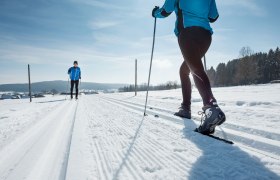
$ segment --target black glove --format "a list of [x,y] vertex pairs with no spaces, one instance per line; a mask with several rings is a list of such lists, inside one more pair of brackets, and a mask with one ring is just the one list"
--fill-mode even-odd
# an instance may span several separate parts
[[155,17],[155,14],[154,16],[155,12],[160,8],[158,6],[154,6],[156,7],[152,10],[152,16]]

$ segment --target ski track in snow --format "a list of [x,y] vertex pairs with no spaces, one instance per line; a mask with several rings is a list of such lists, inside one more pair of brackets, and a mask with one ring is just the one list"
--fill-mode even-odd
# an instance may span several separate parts
[[15,179],[58,179],[63,176],[63,172],[67,150],[67,143],[69,140],[69,136],[71,128],[73,113],[77,105],[68,101],[64,101],[50,111],[47,111],[41,119],[32,120],[34,123],[30,125],[28,129],[24,129],[22,133],[14,138],[9,144],[1,148],[0,153],[0,179],[14,180]]
[[[279,115],[280,100],[275,97],[280,89],[280,85],[266,85],[262,86],[223,88],[214,89],[214,93],[221,99],[220,104],[228,117],[226,123],[216,129],[215,135],[234,141],[234,146],[199,134],[193,131],[200,123],[200,116],[193,114],[193,120],[185,119],[173,116],[181,101],[181,94],[179,90],[163,91],[150,93],[147,110],[148,116],[143,116],[145,93],[141,91],[136,98],[130,93],[107,94],[83,96],[77,101],[64,100],[62,96],[58,97],[49,97],[37,100],[33,103],[27,103],[27,100],[1,101],[0,118],[0,179],[20,179],[50,179],[55,180],[118,179],[203,179],[280,179],[280,134],[277,129],[280,122]],[[193,108],[192,112],[198,111],[201,105],[201,101],[194,89]],[[237,100],[227,94],[242,93]],[[252,96],[262,96],[258,101],[253,100]],[[267,89],[269,93],[262,92]],[[262,118],[267,119],[262,123]],[[255,119],[246,118],[251,117]]]
[[[220,130],[217,128],[216,133],[217,134],[227,139],[229,138],[232,140],[243,143],[244,144],[252,146],[257,149],[263,150],[263,149],[269,152],[271,152],[270,151],[279,156],[280,154],[280,143],[279,139],[276,138],[276,140],[270,138],[271,136],[278,137],[280,136],[280,134],[272,133],[270,134],[273,134],[267,137],[269,138],[263,138],[263,135],[268,133],[263,131],[247,128],[244,127],[244,129],[249,131],[243,131],[239,132],[242,127],[236,129],[236,126],[231,124],[225,123],[225,128],[224,128]],[[173,116],[169,116],[173,113],[172,112],[157,108],[149,108],[153,110],[153,111],[148,109],[149,114],[155,115],[159,115],[160,113],[160,117],[164,117],[166,119],[183,125],[184,123],[180,118]],[[120,102],[115,100],[116,99],[110,99],[111,101],[116,102],[130,108],[141,111],[143,110],[144,106],[139,104],[133,103],[131,104],[124,101]],[[198,119],[196,118],[193,119],[197,120],[196,124],[198,125],[200,123]],[[163,114],[162,112],[166,112],[170,114],[169,115]],[[255,136],[251,134],[257,134],[261,136]],[[225,135],[224,131],[228,131]],[[158,112],[154,111],[154,110],[160,111]],[[248,132],[252,132],[249,135]]]

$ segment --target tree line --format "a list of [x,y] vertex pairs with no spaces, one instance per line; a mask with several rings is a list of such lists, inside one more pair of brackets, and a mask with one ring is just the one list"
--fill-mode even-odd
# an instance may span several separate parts
[[[268,53],[259,52],[254,54],[250,47],[243,47],[240,51],[240,58],[232,60],[226,63],[219,63],[215,70],[213,67],[206,71],[210,81],[211,85],[216,87],[227,86],[249,85],[252,84],[262,84],[269,83],[274,80],[280,80],[280,50],[278,46],[275,50],[270,49]],[[165,90],[176,89],[182,87],[175,81],[168,81],[167,83],[154,86],[150,86],[149,90]],[[118,89],[120,93],[121,92],[131,92],[135,91],[135,85],[129,85]],[[137,87],[137,91],[147,91],[147,84],[143,84]]]
[[[149,90],[155,90],[153,91],[160,90],[168,90],[180,88],[180,86],[177,81],[169,81],[163,84],[157,85],[156,86],[150,85]],[[120,93],[121,92],[134,92],[135,90],[135,85],[129,85],[118,89]],[[146,85],[148,84],[142,84],[138,86],[137,87],[137,91],[146,91],[148,86]]]
[[230,61],[227,63],[220,63],[215,70],[212,66],[208,71],[207,69],[207,74],[209,78],[210,82],[212,86],[229,86],[244,85],[257,84],[268,83],[274,80],[280,80],[280,51],[278,46],[276,50],[270,49],[268,53],[264,53],[260,52],[255,54],[249,47],[243,47],[240,51],[240,58]]

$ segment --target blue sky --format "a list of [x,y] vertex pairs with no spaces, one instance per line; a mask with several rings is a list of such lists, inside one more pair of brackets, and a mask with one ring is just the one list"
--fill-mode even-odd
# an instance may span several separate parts
[[[144,84],[147,80],[151,50],[153,27],[153,19],[150,14],[155,4],[160,6],[165,2],[162,0],[61,0],[0,0],[0,51],[1,73],[0,84],[11,83],[22,83],[27,82],[27,64],[32,65],[32,82],[55,80],[67,80],[66,71],[72,64],[77,59],[82,70],[82,81],[108,83],[134,83],[134,59],[138,59],[139,82]],[[206,56],[208,66],[215,66],[220,62],[226,62],[239,56],[239,50],[244,46],[249,46],[256,52],[267,52],[270,48],[274,49],[280,45],[280,21],[279,0],[216,0],[220,16],[219,20],[213,25],[214,32],[212,44]],[[157,84],[172,80],[179,80],[178,70],[183,60],[178,46],[176,37],[173,33],[175,18],[173,14],[166,19],[159,19],[157,25],[156,41],[151,81],[152,84]]]

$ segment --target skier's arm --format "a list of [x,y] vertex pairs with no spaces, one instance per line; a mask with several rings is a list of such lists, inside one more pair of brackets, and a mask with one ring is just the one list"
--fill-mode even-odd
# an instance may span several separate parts
[[210,6],[209,15],[208,13],[208,18],[211,24],[212,23],[213,23],[218,19],[219,15],[216,4],[215,0],[212,0]]
[[68,74],[72,73],[71,72],[71,68],[68,69]]
[[166,0],[162,8],[160,8],[154,9],[153,14],[152,13],[153,17],[159,18],[163,18],[167,17],[174,11],[176,6],[176,1],[178,0]]
[[81,71],[80,69],[79,78],[80,80],[81,78]]

